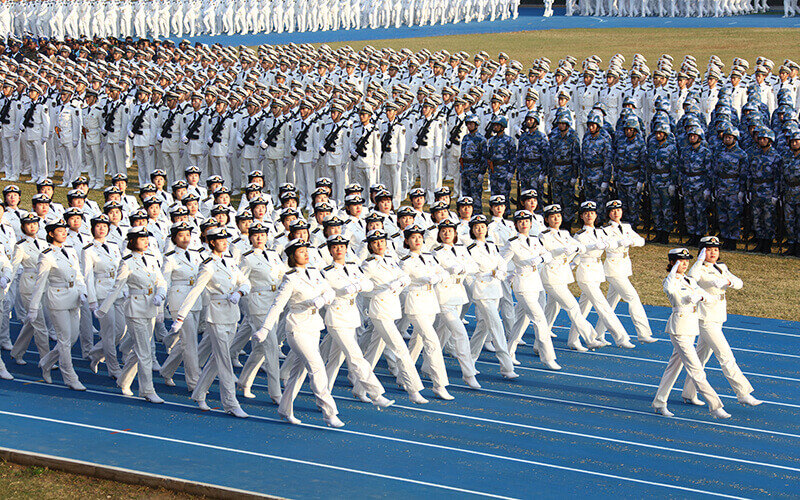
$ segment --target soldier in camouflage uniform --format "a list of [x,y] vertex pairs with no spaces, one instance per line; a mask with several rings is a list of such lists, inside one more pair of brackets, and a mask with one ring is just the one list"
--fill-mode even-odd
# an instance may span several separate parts
[[510,195],[511,183],[515,173],[516,167],[517,148],[514,139],[505,133],[508,123],[507,119],[503,116],[495,119],[492,126],[494,134],[487,142],[487,155],[490,172],[490,176],[491,192],[492,196],[497,195],[503,195],[507,201]]
[[648,144],[648,148],[645,178],[650,190],[650,199],[653,224],[656,234],[651,241],[655,243],[668,244],[668,237],[674,226],[673,197],[675,193],[677,182],[677,172],[678,154],[676,144],[669,125],[666,121],[662,120],[654,126],[654,132]]
[[596,112],[589,112],[586,125],[587,133],[583,136],[581,148],[580,178],[585,199],[594,201],[599,205],[604,206],[608,195],[609,184],[612,173],[614,152],[612,142],[607,134],[602,133],[602,116]]
[[758,129],[756,147],[751,150],[747,180],[748,192],[751,196],[750,205],[752,211],[753,227],[758,243],[752,252],[771,253],[771,245],[776,233],[775,220],[775,212],[778,201],[780,177],[783,167],[783,159],[773,146],[775,135],[769,128],[763,126]]
[[524,131],[519,138],[517,150],[517,166],[520,191],[531,189],[541,190],[545,179],[545,173],[550,162],[550,150],[547,137],[539,129],[540,117],[537,112],[530,112],[525,116]]
[[740,233],[742,222],[742,209],[745,195],[747,166],[748,159],[746,154],[739,146],[737,142],[740,132],[730,123],[722,130],[722,148],[713,155],[712,163],[714,175],[712,181],[713,190],[716,201],[716,209],[721,239],[721,247],[726,250],[735,250],[737,241],[740,237]]
[[471,197],[474,201],[475,212],[480,213],[482,209],[481,200],[483,181],[487,166],[486,160],[487,156],[487,142],[483,135],[478,132],[479,120],[476,114],[469,114],[465,119],[465,123],[469,132],[463,138],[461,142],[461,158],[460,156],[462,192],[464,196]]
[[551,192],[551,203],[561,204],[563,219],[562,226],[568,230],[575,221],[576,210],[575,203],[575,188],[579,171],[580,157],[580,145],[569,114],[561,113],[556,117],[555,122],[556,127],[550,132],[549,138],[552,162],[548,175],[548,180]]
[[687,230],[690,236],[687,246],[698,246],[701,237],[705,235],[708,229],[707,209],[711,194],[711,152],[703,142],[704,133],[701,127],[695,126],[688,130],[688,147],[682,151],[679,164],[679,179],[684,195],[684,212]]
[[787,236],[788,248],[783,254],[800,257],[800,245],[798,239],[800,235],[800,130],[795,130],[789,138],[789,153],[785,156],[782,180],[782,193],[784,205],[784,220]]
[[630,223],[634,228],[640,223],[639,208],[640,195],[643,191],[645,178],[645,167],[647,160],[647,151],[645,143],[642,137],[639,119],[632,115],[625,122],[615,144],[614,176],[617,192],[617,198],[623,202],[623,209],[626,218],[625,222]]

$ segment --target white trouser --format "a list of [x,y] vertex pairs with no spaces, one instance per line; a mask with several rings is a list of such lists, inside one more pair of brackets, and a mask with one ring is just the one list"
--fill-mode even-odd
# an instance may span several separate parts
[[462,377],[474,377],[477,373],[471,352],[468,334],[464,325],[460,317],[462,306],[458,305],[450,306],[442,305],[440,314],[438,317],[439,326],[435,328],[442,346],[449,345],[452,347],[451,354],[457,359],[462,373]]
[[503,332],[512,332],[515,324],[515,309],[513,299],[513,293],[511,285],[507,280],[501,280],[501,286],[503,291],[503,295],[499,300],[499,308],[502,318]]
[[16,180],[19,178],[21,165],[21,159],[20,140],[14,140],[13,137],[3,137],[0,143],[0,147],[2,148],[2,159],[6,178],[10,180]]
[[310,194],[315,190],[315,180],[314,175],[315,171],[313,162],[303,163],[295,160],[295,165],[296,185],[298,189],[299,205],[303,207],[310,205]]
[[[732,351],[722,331],[722,323],[716,322],[709,322],[701,320],[699,326],[700,334],[696,348],[696,352],[702,367],[707,363],[713,351],[725,376],[738,398],[741,399],[753,392],[753,388],[737,364]],[[692,399],[696,396],[697,390],[692,380],[688,377],[685,382],[682,397]]]
[[416,362],[421,351],[424,352],[422,371],[428,374],[432,381],[435,388],[446,387],[449,383],[443,357],[442,348],[437,334],[433,327],[436,315],[408,315],[409,319],[413,327],[413,333],[408,345],[412,361]]
[[[87,357],[92,361],[105,361],[109,376],[116,378],[120,376],[121,372],[117,352],[117,347],[125,333],[125,329],[124,300],[117,300],[105,315],[99,319],[101,340],[90,350]],[[103,303],[99,299],[98,303]]]
[[96,185],[102,186],[105,182],[104,161],[104,157],[100,149],[100,144],[96,144],[92,145],[85,145],[84,154],[84,159],[86,168],[90,181],[90,187]]
[[[139,181],[139,185],[142,186],[150,182],[150,175],[154,169],[154,156],[149,150],[150,146],[134,146],[134,152],[137,162],[137,168]],[[176,179],[172,178],[171,181]]]
[[184,171],[182,166],[179,152],[161,152],[157,161],[160,169],[163,169],[167,174],[168,178],[172,183],[176,180],[184,178]]
[[353,175],[352,182],[358,183],[367,190],[368,190],[371,185],[376,183],[377,173],[376,169],[371,167],[366,168],[356,167],[352,169],[353,171]]
[[92,320],[92,314],[87,304],[81,303],[79,309],[80,313],[79,328],[79,334],[81,349],[81,354],[84,359],[87,359],[89,353],[94,346],[94,330]]
[[398,164],[381,164],[380,177],[379,183],[380,182],[385,185],[392,196],[392,200],[395,207],[399,207],[403,199],[402,189],[401,172],[402,165]]
[[134,379],[138,375],[139,395],[143,397],[149,394],[155,394],[152,377],[152,366],[153,362],[152,341],[155,322],[155,318],[137,318],[127,317],[127,335],[133,352],[125,353],[124,367],[120,376],[117,381],[117,385],[123,389],[129,389]]
[[[160,373],[163,378],[173,378],[178,367],[183,363],[186,383],[189,390],[194,390],[198,382],[200,375],[200,368],[198,356],[198,336],[197,332],[199,319],[201,311],[190,311],[184,319],[183,325],[178,332],[179,339],[177,344],[172,347],[166,360],[161,366]],[[170,335],[165,340],[165,345],[173,344]]]
[[[265,183],[268,192],[275,196],[278,194],[278,186],[286,181],[286,170],[283,159],[272,159],[266,158],[263,163],[264,167]],[[244,164],[244,159],[241,160]]]
[[40,179],[48,177],[48,173],[46,147],[40,140],[25,140],[23,144],[24,144],[26,160],[30,167],[31,177],[34,179]]
[[[628,304],[629,314],[636,330],[638,339],[641,340],[652,338],[652,332],[644,308],[637,292],[627,277],[607,277],[607,281],[609,285],[607,300],[613,312],[621,299]],[[602,316],[597,323],[596,329],[599,339],[605,335],[606,328]]]
[[11,357],[18,360],[22,360],[26,352],[32,337],[39,353],[39,359],[41,360],[50,352],[50,348],[48,330],[45,321],[43,308],[39,308],[37,318],[32,322],[27,319],[27,308],[29,305],[30,295],[21,294],[21,301],[25,304],[17,309],[18,317],[24,318],[23,326],[14,343],[11,352]]
[[327,326],[329,347],[326,365],[326,372],[329,390],[332,390],[342,363],[346,359],[349,372],[356,381],[356,389],[367,394],[374,400],[383,394],[385,390],[374,374],[370,365],[364,358],[363,354],[356,340],[355,328],[338,328]]
[[511,357],[508,352],[507,343],[499,313],[499,299],[475,299],[476,316],[481,324],[481,326],[476,328],[470,341],[470,347],[473,360],[477,361],[486,340],[490,338],[495,349],[495,355],[500,363],[501,373],[511,373],[514,371]]
[[[265,363],[266,367],[269,394],[272,399],[277,400],[281,399],[281,391],[279,375],[280,371],[278,338],[277,331],[272,331],[263,342],[253,342],[250,353],[239,376],[239,385],[246,390],[251,388],[260,367]],[[264,323],[266,315],[255,315],[251,314],[248,318],[252,330],[257,331]]]
[[593,343],[596,336],[595,330],[592,327],[581,313],[578,303],[566,284],[554,285],[549,285],[545,284],[545,289],[547,293],[547,300],[545,308],[545,315],[549,326],[552,327],[560,309],[561,308],[565,309],[568,314],[572,325],[568,340],[568,347],[574,347],[580,344],[578,334],[582,337],[586,343]]
[[240,301],[238,304],[240,312],[240,317],[244,318],[237,326],[234,334],[231,339],[230,346],[230,355],[232,360],[238,360],[239,354],[250,340],[254,331],[248,318],[250,313],[249,312],[248,302],[246,299]]
[[[579,301],[579,305],[581,313],[586,318],[593,306],[600,318],[609,329],[614,340],[617,345],[630,340],[629,336],[624,327],[608,303],[606,298],[600,289],[600,282],[579,282],[578,284],[582,292]],[[577,338],[577,332],[573,333],[572,330],[577,328],[573,322],[570,332],[570,338]],[[598,334],[597,341],[602,338]]]
[[441,184],[442,180],[441,163],[440,158],[430,158],[428,159],[419,159],[418,162],[420,178],[420,186],[426,190],[426,200],[428,204],[432,204],[434,200],[434,192]]
[[365,351],[365,358],[374,370],[378,360],[386,348],[395,357],[398,381],[408,393],[419,392],[424,388],[407,347],[394,321],[389,319],[381,319],[371,318],[374,327],[368,348]]
[[118,142],[109,142],[105,149],[107,160],[108,170],[107,168],[107,173],[112,176],[119,173],[126,173],[125,150],[125,144],[120,146]]
[[284,393],[279,406],[278,413],[283,416],[293,416],[293,403],[298,394],[307,375],[310,379],[310,386],[316,398],[317,403],[326,419],[338,414],[337,408],[329,389],[324,363],[319,352],[320,331],[300,332],[286,332],[287,339],[292,351],[296,355],[291,362],[289,377],[284,388]]
[[57,337],[57,341],[56,348],[48,353],[40,360],[39,365],[43,370],[50,370],[58,362],[60,371],[62,375],[64,383],[70,386],[80,382],[73,366],[71,352],[73,344],[78,337],[79,320],[78,319],[79,309],[75,309],[53,310],[49,311],[50,317],[56,331]]
[[535,347],[541,361],[547,363],[555,361],[556,357],[551,336],[551,330],[539,301],[540,292],[519,292],[516,294],[517,304],[515,314],[516,318],[513,330],[507,332],[508,349],[511,356],[515,356],[516,349],[526,330],[531,320],[533,320],[536,338]]
[[215,379],[219,376],[219,386],[222,405],[225,411],[230,411],[240,407],[235,391],[235,377],[229,353],[231,336],[236,327],[236,323],[214,323],[208,322],[206,334],[210,339],[212,353],[202,370],[199,380],[192,393],[192,399],[196,401],[205,401],[208,391]]
[[666,408],[669,395],[683,367],[687,368],[687,375],[694,383],[697,389],[707,402],[711,411],[723,407],[721,400],[715,391],[708,382],[702,365],[694,346],[695,337],[691,335],[670,335],[670,339],[673,345],[673,350],[660,382],[655,398],[652,404],[654,408]]

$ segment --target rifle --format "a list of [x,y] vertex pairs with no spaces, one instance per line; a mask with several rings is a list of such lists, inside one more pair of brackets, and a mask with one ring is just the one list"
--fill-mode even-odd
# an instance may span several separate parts
[[752,216],[751,211],[749,189],[745,193],[744,199],[742,216],[743,220],[743,227],[742,232],[741,239],[744,245],[744,251],[748,251],[749,236],[752,232]]
[[220,119],[215,125],[212,130],[211,137],[211,145],[214,143],[221,143],[221,136],[222,130],[227,119],[228,116],[220,115]]
[[192,122],[187,129],[186,138],[190,140],[195,140],[199,138],[198,131],[205,113],[201,111],[197,116]]
[[646,234],[646,237],[649,241],[650,235],[650,231],[652,224],[651,199],[651,195],[649,187],[649,183],[645,182],[642,193],[641,202],[642,203],[641,210],[643,225],[643,229]]
[[33,115],[38,104],[39,103],[33,102],[26,112],[23,121],[23,125],[25,128],[29,128],[33,127]]
[[779,247],[778,252],[780,254],[783,248],[783,241],[786,236],[786,228],[784,216],[784,204],[783,195],[778,195],[778,202],[775,208],[777,212],[776,240]]
[[10,113],[11,99],[6,97],[6,101],[3,107],[0,111],[0,124],[5,125],[10,123],[9,115]]
[[[312,120],[305,124],[295,139],[295,149],[298,151],[307,151],[306,143],[308,138],[310,127],[314,121]],[[294,151],[293,156],[297,154]]]
[[104,130],[107,132],[115,132],[114,124],[114,120],[116,112],[121,104],[121,101],[115,101],[107,111],[104,116]]
[[145,106],[141,106],[139,113],[132,122],[131,131],[134,135],[142,135],[142,128],[145,114],[147,110]]
[[265,138],[266,144],[270,147],[276,147],[277,143],[276,140],[279,133],[282,127],[286,122],[288,120],[278,120],[274,126],[269,130]]
[[685,216],[684,212],[683,201],[683,197],[682,190],[680,185],[676,186],[674,201],[675,207],[675,214],[677,222],[678,228],[679,243],[682,243],[686,232]]
[[255,144],[254,138],[257,128],[261,121],[261,118],[260,118],[250,125],[248,127],[243,133],[242,142],[247,145],[252,146]]
[[456,124],[451,131],[449,136],[448,147],[450,147],[453,145],[459,145],[461,141],[457,139],[460,132],[463,125],[463,120],[459,119]]
[[421,146],[428,146],[427,137],[430,126],[433,121],[431,118],[430,120],[426,120],[425,124],[419,129],[416,135],[415,139],[415,143],[418,147]]
[[331,151],[335,151],[335,143],[338,139],[339,133],[343,125],[343,121],[340,121],[340,123],[332,129],[330,133],[326,136],[323,147],[326,152]]
[[351,159],[355,161],[358,156],[362,157],[366,157],[366,145],[371,135],[374,130],[374,126],[368,130],[366,129],[356,144],[356,155],[354,158],[351,154]]
[[170,110],[167,118],[162,125],[161,135],[162,139],[164,138],[169,139],[173,137],[170,131],[174,123],[175,119],[176,111],[174,110]]
[[391,140],[392,136],[393,128],[395,124],[394,122],[388,124],[388,126],[386,131],[381,138],[381,152],[386,153],[391,152]]
[[493,124],[494,124],[491,120],[488,125],[485,128],[485,134],[484,134],[487,139],[493,136],[494,135],[493,128]]

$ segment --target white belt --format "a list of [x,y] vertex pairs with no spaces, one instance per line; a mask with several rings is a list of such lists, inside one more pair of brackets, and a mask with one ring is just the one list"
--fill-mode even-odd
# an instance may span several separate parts
[[694,313],[698,310],[696,306],[677,306],[679,307],[674,307],[672,308],[672,312],[679,313]]
[[37,268],[23,268],[23,274],[37,274]]
[[49,285],[53,287],[60,288],[73,288],[75,284],[74,285],[74,281],[70,281],[68,282],[49,282]]
[[142,295],[147,296],[152,295],[154,291],[152,287],[150,287],[146,289],[139,289],[129,288],[129,294],[130,296],[137,295]]
[[228,300],[229,296],[230,295],[222,294],[213,294],[215,295],[210,295],[209,298],[211,300]]
[[112,271],[108,273],[95,273],[95,277],[96,279],[113,278],[115,277],[115,273],[116,272]]
[[607,256],[610,258],[624,258],[629,256],[627,249],[626,251],[620,253],[616,252],[611,252],[607,251]]
[[343,305],[347,306],[347,305],[351,306],[355,305],[356,300],[354,296],[353,298],[348,299],[344,298],[340,299],[336,299],[331,305],[333,306],[335,305],[339,305],[339,306]]
[[187,280],[175,280],[171,281],[172,285],[183,286],[192,286],[196,283],[195,282],[194,278]]
[[275,292],[277,289],[277,285],[268,285],[266,286],[259,286],[253,287],[251,288],[250,293],[257,292]]
[[599,263],[601,262],[601,258],[597,257],[593,257],[581,256],[580,258],[580,262],[583,263]]
[[406,289],[409,291],[431,291],[434,287],[430,284],[426,284],[424,285],[419,285],[411,287],[411,286]]

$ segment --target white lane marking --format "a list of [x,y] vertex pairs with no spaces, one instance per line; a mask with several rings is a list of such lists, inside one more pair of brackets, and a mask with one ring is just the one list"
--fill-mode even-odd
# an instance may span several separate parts
[[[443,485],[337,466],[244,450],[172,438],[79,423],[75,422],[0,410],[0,414],[67,425],[128,435],[143,438],[249,455],[289,462],[370,476],[477,495],[512,500],[512,497],[507,497],[457,488]],[[579,473],[629,482],[721,497],[739,499],[744,498],[716,492],[644,480],[623,476],[530,460],[446,446],[360,432],[342,429],[334,429],[301,423],[301,426],[398,442],[474,455],[554,469]],[[277,421],[275,419],[254,415],[250,417],[260,420]]]

